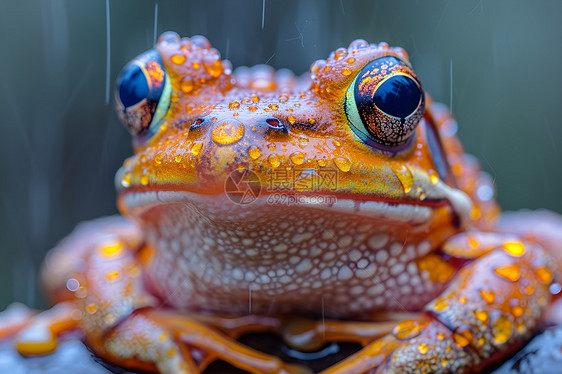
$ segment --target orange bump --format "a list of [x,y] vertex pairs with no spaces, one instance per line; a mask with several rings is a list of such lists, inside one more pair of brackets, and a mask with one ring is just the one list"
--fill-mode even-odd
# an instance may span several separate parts
[[513,282],[514,282],[518,280],[520,275],[519,266],[518,264],[513,264],[515,265],[510,265],[498,267],[494,269],[494,272],[498,275]]
[[418,346],[418,351],[423,354],[426,354],[429,350],[429,346],[425,343],[420,343]]
[[552,273],[548,268],[544,267],[540,267],[535,270],[536,275],[539,277],[540,281],[544,284],[549,284],[552,280]]
[[120,275],[118,271],[114,271],[106,274],[106,278],[108,281],[112,281],[116,280],[119,276]]
[[521,257],[525,252],[525,248],[522,242],[518,241],[509,241],[511,242],[506,242],[502,244],[502,248],[508,253],[513,256],[517,257]]
[[111,243],[107,244],[100,248],[100,254],[105,257],[112,257],[120,253],[123,248],[123,246],[121,242],[113,242],[115,243]]
[[482,297],[488,304],[492,304],[493,303],[495,299],[495,295],[493,291],[481,290],[479,291]]
[[511,337],[512,331],[512,322],[506,317],[502,315],[495,321],[492,330],[495,344],[501,344],[506,342]]
[[488,312],[484,310],[480,311],[475,311],[474,314],[477,319],[483,323],[487,323],[488,319],[489,319]]
[[186,56],[182,55],[175,55],[171,56],[171,61],[175,64],[183,64],[186,60]]

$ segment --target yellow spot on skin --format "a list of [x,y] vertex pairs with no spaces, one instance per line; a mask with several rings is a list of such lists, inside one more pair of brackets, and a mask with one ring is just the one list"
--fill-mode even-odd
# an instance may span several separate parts
[[238,101],[234,101],[229,103],[229,108],[231,109],[238,108],[240,107],[240,103]]
[[478,337],[478,345],[483,346],[486,341],[484,337],[480,337],[479,339]]
[[308,121],[308,122],[310,125],[314,125],[316,122],[317,121],[313,118],[309,118]]
[[348,68],[345,68],[341,70],[341,74],[345,76],[348,76],[352,74],[352,70]]
[[116,242],[114,243],[110,243],[106,245],[103,246],[100,250],[100,254],[105,257],[112,257],[120,253],[123,248],[122,243],[120,242]]
[[289,116],[287,119],[290,124],[292,124],[296,123],[296,118],[293,116]]
[[474,314],[476,318],[480,321],[485,324],[487,323],[489,319],[488,312],[484,310],[480,311],[475,311]]
[[480,289],[480,293],[482,297],[488,304],[492,304],[493,303],[495,299],[495,295],[493,291],[481,290]]
[[184,55],[174,55],[171,57],[171,61],[175,64],[179,65],[184,63],[186,60],[186,56]]
[[260,157],[261,153],[261,151],[259,147],[255,146],[251,146],[249,149],[248,153],[251,158],[255,160],[256,159]]
[[453,338],[456,344],[461,347],[465,347],[471,342],[466,337],[460,334],[456,333],[454,333],[453,336]]
[[169,356],[170,357],[175,355],[175,350],[174,348],[170,348],[166,353],[168,357]]
[[119,272],[117,271],[113,271],[115,272],[110,272],[106,274],[106,278],[108,281],[112,281],[116,280],[119,276]]
[[477,249],[479,245],[479,242],[471,236],[467,236],[467,238],[469,245],[472,249]]
[[161,333],[158,339],[160,341],[165,341],[163,340],[167,339],[168,335],[164,332],[162,333]]
[[511,336],[512,332],[512,322],[506,317],[502,315],[494,322],[492,329],[495,344],[502,344],[508,341]]
[[536,274],[539,278],[542,283],[546,285],[550,284],[552,280],[552,273],[548,268],[544,267],[540,267],[535,270]]
[[503,266],[495,268],[494,271],[496,274],[504,278],[514,282],[518,280],[520,275],[519,267],[518,263],[513,265]]
[[86,308],[87,313],[92,314],[96,313],[97,309],[98,309],[96,304],[92,303],[91,303],[87,305]]
[[261,99],[257,96],[252,96],[251,99],[253,102],[259,102],[260,100]]
[[112,314],[107,314],[104,319],[107,325],[110,325],[114,323],[116,319],[114,315]]
[[435,282],[446,282],[453,276],[455,272],[455,268],[450,264],[437,255],[431,254],[426,256],[419,260],[418,267],[421,271],[424,271],[428,273],[430,278],[430,281]]
[[517,257],[521,257],[525,252],[525,248],[523,244],[519,241],[513,241],[509,242],[506,242],[502,244],[502,248],[508,253],[513,256]]
[[347,59],[347,63],[349,64],[353,64],[355,61],[355,59],[350,57],[350,58]]
[[445,337],[443,333],[439,333],[436,335],[439,340],[444,340]]
[[422,343],[418,345],[418,351],[422,354],[426,354],[429,350],[429,348],[427,344],[426,343]]
[[458,299],[461,304],[466,304],[467,300],[467,298],[462,296],[460,297],[458,298],[460,299]]
[[420,330],[419,324],[414,320],[405,320],[400,322],[394,327],[392,332],[395,337],[399,339],[410,339],[418,335]]
[[524,312],[524,308],[519,305],[516,305],[511,308],[512,313],[514,317],[520,317]]
[[257,107],[255,106],[251,106],[247,109],[250,111],[256,111],[257,109]]
[[434,302],[434,306],[435,310],[441,311],[448,307],[448,301],[442,298],[439,299]]
[[527,295],[532,295],[534,292],[534,288],[531,286],[527,286],[526,288],[525,286],[525,291]]
[[428,173],[429,177],[432,184],[437,184],[439,180],[438,173],[431,169],[427,171],[429,172]]
[[198,69],[201,67],[200,63],[196,62],[193,62],[192,65],[193,68],[197,70]]
[[216,143],[224,145],[232,144],[238,142],[244,135],[244,126],[241,122],[234,120],[226,120],[214,127],[211,133],[212,140]]
[[269,110],[270,109],[275,111],[279,109],[279,106],[276,104],[269,104],[268,108],[269,106]]

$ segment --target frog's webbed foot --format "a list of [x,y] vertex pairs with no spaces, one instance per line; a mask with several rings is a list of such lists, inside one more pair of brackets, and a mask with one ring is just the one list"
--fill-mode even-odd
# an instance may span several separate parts
[[[449,287],[436,299],[427,305],[424,312],[416,319],[403,321],[397,324],[392,333],[374,341],[352,356],[324,371],[323,374],[348,373],[390,373],[429,372],[433,373],[470,372],[481,370],[520,346],[531,334],[546,309],[550,299],[549,286],[553,279],[549,258],[539,245],[510,240],[498,243],[494,248],[481,248],[477,252],[482,256],[464,266]],[[481,243],[469,238],[476,248]],[[485,246],[493,244],[489,240]]]

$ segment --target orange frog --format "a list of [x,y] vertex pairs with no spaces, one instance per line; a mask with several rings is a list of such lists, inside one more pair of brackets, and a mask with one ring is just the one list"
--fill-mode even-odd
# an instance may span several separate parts
[[[135,58],[120,74],[115,95],[118,114],[134,138],[135,153],[117,173],[118,205],[125,218],[108,218],[84,224],[47,255],[42,280],[56,305],[50,310],[36,314],[20,307],[9,308],[0,317],[0,337],[12,333],[18,352],[28,355],[45,354],[55,350],[59,334],[79,327],[89,348],[102,358],[124,368],[161,373],[201,373],[216,359],[252,373],[311,373],[306,357],[327,357],[326,348],[352,342],[362,347],[334,364],[325,364],[322,373],[427,373],[476,372],[502,359],[525,343],[541,322],[560,315],[560,303],[556,301],[562,267],[562,219],[552,212],[501,214],[493,198],[492,181],[464,151],[455,135],[456,123],[446,108],[427,97],[403,49],[357,40],[313,64],[309,74],[297,78],[288,70],[275,71],[266,65],[233,70],[204,37],[181,38],[175,33],[163,33],[154,49]],[[285,356],[265,353],[238,340],[245,334],[267,332],[282,345]]]

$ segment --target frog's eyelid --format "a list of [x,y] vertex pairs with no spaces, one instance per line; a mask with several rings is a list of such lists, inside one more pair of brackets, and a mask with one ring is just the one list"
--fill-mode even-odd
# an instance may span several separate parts
[[162,120],[168,111],[169,105],[170,107],[172,89],[170,81],[168,74],[165,74],[163,91],[155,111],[151,122],[149,125],[148,131],[152,134],[156,133],[160,127]]

